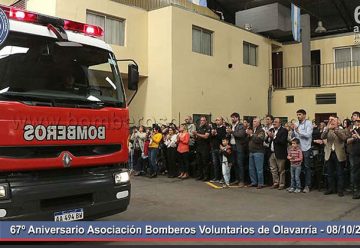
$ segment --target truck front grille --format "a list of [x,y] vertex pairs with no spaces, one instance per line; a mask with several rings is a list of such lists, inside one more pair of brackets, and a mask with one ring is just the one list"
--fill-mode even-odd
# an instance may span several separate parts
[[121,151],[121,144],[115,144],[113,145],[91,145],[69,146],[40,146],[18,147],[0,147],[0,157],[4,158],[21,159],[46,158],[55,158],[59,156],[63,151],[69,152],[76,157],[106,155]]

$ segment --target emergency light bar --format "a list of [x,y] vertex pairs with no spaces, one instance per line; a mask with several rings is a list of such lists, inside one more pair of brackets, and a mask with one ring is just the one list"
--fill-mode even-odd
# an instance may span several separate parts
[[34,23],[41,25],[47,26],[49,24],[55,24],[55,26],[60,25],[66,30],[85,34],[90,36],[101,37],[105,34],[101,27],[73,21],[69,20],[65,20],[54,17],[45,16],[40,14],[22,10],[13,7],[1,6],[0,4],[0,8],[3,9],[9,19],[25,22]]
[[37,14],[32,13],[28,12],[27,12],[13,8],[10,8],[9,12],[9,16],[7,16],[11,19],[14,19],[19,21],[30,22],[36,22],[38,18]]
[[66,30],[83,33],[87,35],[93,36],[100,37],[104,35],[104,32],[101,27],[77,22],[66,20],[64,20],[64,29]]

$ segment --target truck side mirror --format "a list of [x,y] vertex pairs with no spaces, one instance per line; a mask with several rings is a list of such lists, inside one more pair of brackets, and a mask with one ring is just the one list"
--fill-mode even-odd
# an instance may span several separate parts
[[131,90],[138,90],[139,76],[138,66],[133,64],[129,64],[128,67],[128,89]]

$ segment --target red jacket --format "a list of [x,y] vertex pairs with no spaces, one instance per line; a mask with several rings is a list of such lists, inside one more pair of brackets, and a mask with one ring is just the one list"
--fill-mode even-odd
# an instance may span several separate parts
[[179,141],[177,150],[180,154],[181,153],[189,152],[189,147],[190,135],[187,131],[186,133],[180,133],[178,137],[178,141]]
[[150,141],[148,140],[146,140],[144,144],[144,156],[148,156],[149,147]]

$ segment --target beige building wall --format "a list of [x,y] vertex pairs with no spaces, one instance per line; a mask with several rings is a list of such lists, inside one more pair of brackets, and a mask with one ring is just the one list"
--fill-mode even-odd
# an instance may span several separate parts
[[[232,112],[240,112],[241,118],[245,115],[255,115],[264,116],[267,112],[268,87],[271,49],[270,41],[263,37],[222,22],[211,19],[179,8],[173,7],[173,86],[173,118],[177,120],[180,112],[180,121],[184,121],[184,116],[190,114],[212,114],[213,120],[217,116],[229,117]],[[192,29],[193,25],[213,31],[213,56],[209,56],[192,52]],[[243,64],[243,40],[258,45],[258,66],[254,66]],[[229,69],[227,64],[233,64],[233,68]]]
[[[289,120],[296,119],[296,111],[299,109],[304,109],[307,111],[309,120],[315,120],[315,113],[337,113],[340,118],[342,119],[351,117],[351,113],[360,109],[360,104],[356,103],[355,99],[359,99],[360,93],[360,85],[356,86],[346,87],[313,88],[285,90],[278,90],[273,93],[272,102],[273,115],[279,117],[289,117]],[[316,104],[316,94],[325,94],[328,93],[336,93],[337,99],[336,104],[322,104],[320,105]],[[286,103],[286,96],[294,96],[294,103]]]
[[[315,39],[311,41],[311,50],[321,50],[321,64],[330,63],[334,63],[335,61],[334,48],[353,46],[355,45],[354,40],[354,33],[350,33],[340,36],[325,37],[320,39]],[[291,67],[302,66],[302,43],[297,43],[295,44],[286,44],[282,46],[283,56],[283,62],[284,68]]]
[[[357,99],[360,93],[360,84],[347,86],[312,88],[305,88],[281,90],[275,90],[272,94],[272,112],[274,116],[289,117],[289,119],[296,118],[296,111],[301,108],[307,110],[310,119],[315,119],[315,113],[337,113],[342,119],[350,116],[353,111],[359,111],[360,104],[354,104],[352,99]],[[311,40],[311,50],[321,50],[321,64],[335,63],[335,48],[343,47],[354,46],[354,34],[350,33],[342,36],[325,37],[320,39]],[[330,64],[328,68],[332,67],[328,73],[322,72],[321,78],[326,77],[335,83],[341,83],[350,79],[360,79],[360,69],[336,69]],[[291,44],[282,46],[284,64],[284,68],[290,67],[301,66],[302,64],[301,53],[302,51],[301,44]],[[316,94],[321,94],[324,93],[336,93],[337,99],[337,104],[316,104]],[[286,104],[286,96],[294,96],[295,103]]]
[[144,125],[151,126],[152,124],[161,122],[163,123],[171,121],[172,111],[172,42],[172,14],[171,7],[168,7],[148,12],[148,79],[140,85],[140,89],[131,106],[130,105],[131,116],[136,122]]
[[0,0],[0,4],[3,5],[9,6],[10,5],[15,2],[13,1],[15,0]]
[[[69,9],[65,7],[72,1],[68,0],[57,0],[57,16],[84,22],[86,18],[86,9],[126,19],[126,39],[124,47],[113,46],[117,58],[134,58],[139,64],[142,77],[139,87],[139,91],[129,108],[132,123],[150,125],[155,122],[162,123],[173,121],[177,122],[182,121],[186,114],[200,113],[229,116],[232,112],[238,112],[242,115],[265,115],[267,111],[268,70],[270,62],[271,47],[270,41],[265,38],[208,17],[203,16],[179,7],[167,7],[149,12],[110,1],[84,0],[77,1],[76,8]],[[210,57],[192,52],[192,24],[214,31],[214,56]],[[243,40],[258,45],[258,66],[243,65]],[[233,69],[227,69],[230,63],[234,65]],[[223,100],[222,104],[216,103],[218,98]],[[126,68],[122,65],[121,70],[125,72]]]
[[32,11],[52,16],[56,16],[56,4],[57,0],[45,0],[47,1],[39,0],[28,0],[26,4],[26,9]]
[[[138,8],[131,7],[108,0],[76,0],[76,4],[73,0],[56,0],[56,16],[66,19],[82,22],[86,22],[86,15],[87,11],[90,11],[111,16],[118,18],[125,19],[125,46],[111,45],[118,59],[131,58],[137,61],[139,65],[141,76],[147,76],[148,72],[148,12]],[[120,64],[120,68],[122,72],[127,72],[127,64]]]

